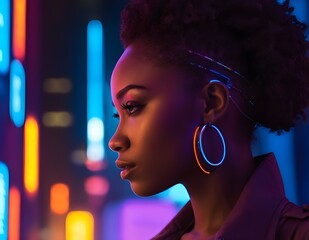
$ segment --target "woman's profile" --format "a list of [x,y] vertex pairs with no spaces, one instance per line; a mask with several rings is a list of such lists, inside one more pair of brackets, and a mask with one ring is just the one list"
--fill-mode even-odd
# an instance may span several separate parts
[[309,46],[304,34],[306,26],[295,17],[288,1],[280,4],[274,0],[132,0],[122,12],[121,37],[125,49],[113,71],[111,82],[112,97],[119,119],[118,127],[109,144],[110,148],[118,153],[116,164],[121,170],[121,178],[129,181],[134,194],[141,196],[155,195],[181,182],[187,190],[191,199],[161,232],[152,239],[197,239],[251,239],[309,239],[309,211],[293,204],[285,196],[281,177],[274,154],[269,153],[253,158],[251,147],[253,133],[257,126],[268,128],[272,132],[282,133],[291,129],[300,118],[305,119],[309,100],[309,61],[306,55]]

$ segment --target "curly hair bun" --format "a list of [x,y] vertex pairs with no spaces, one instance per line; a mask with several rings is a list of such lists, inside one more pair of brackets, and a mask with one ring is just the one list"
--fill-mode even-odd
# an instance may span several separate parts
[[181,59],[181,49],[195,49],[229,65],[241,71],[250,82],[251,90],[248,94],[254,103],[253,115],[256,122],[274,132],[287,131],[294,126],[299,118],[306,118],[305,110],[309,103],[309,61],[306,55],[309,46],[304,34],[307,25],[297,20],[293,13],[293,8],[289,6],[289,1],[280,4],[275,0],[132,0],[122,12],[121,38],[125,48],[136,40],[141,40],[147,43],[148,52],[156,55],[157,61],[175,63]]

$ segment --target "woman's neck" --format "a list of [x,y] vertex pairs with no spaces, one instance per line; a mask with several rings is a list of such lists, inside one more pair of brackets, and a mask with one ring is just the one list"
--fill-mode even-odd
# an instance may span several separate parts
[[[214,234],[222,227],[230,213],[234,207],[244,187],[254,170],[254,164],[250,146],[242,148],[238,145],[238,158],[227,157],[223,165],[221,166],[209,175],[204,175],[204,173],[196,173],[194,179],[190,179],[185,185],[190,196],[195,219],[195,225],[191,234],[199,235],[203,239]],[[229,156],[235,156],[232,149]],[[239,154],[240,148],[241,150],[241,154]]]

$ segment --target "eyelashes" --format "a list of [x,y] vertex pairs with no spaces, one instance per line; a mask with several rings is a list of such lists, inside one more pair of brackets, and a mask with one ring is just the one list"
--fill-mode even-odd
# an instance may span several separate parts
[[[130,116],[131,116],[139,112],[145,105],[146,104],[139,104],[135,102],[129,101],[127,103],[123,104],[121,104],[121,108]],[[115,118],[119,118],[119,113],[114,113],[113,116]]]

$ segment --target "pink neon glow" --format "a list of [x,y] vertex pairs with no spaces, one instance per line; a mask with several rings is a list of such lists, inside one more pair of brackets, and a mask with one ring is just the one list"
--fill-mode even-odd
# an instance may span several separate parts
[[109,189],[109,183],[107,179],[103,177],[99,176],[93,176],[86,179],[85,184],[85,188],[86,192],[90,195],[97,196],[104,196],[108,193]]

